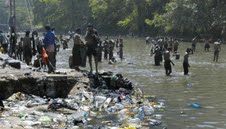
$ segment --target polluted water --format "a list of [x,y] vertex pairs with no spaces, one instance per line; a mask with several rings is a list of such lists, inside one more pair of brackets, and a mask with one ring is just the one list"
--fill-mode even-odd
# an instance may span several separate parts
[[[94,84],[102,84],[95,88],[91,87],[86,89],[82,89],[76,94],[70,95],[66,98],[55,98],[41,97],[33,95],[29,95],[19,92],[14,94],[7,99],[3,101],[4,106],[4,110],[0,114],[0,127],[3,128],[68,128],[101,129],[115,129],[113,128],[122,129],[131,129],[148,128],[156,126],[161,126],[162,122],[161,120],[163,116],[162,114],[156,114],[156,110],[159,113],[166,108],[163,102],[158,102],[157,98],[152,96],[145,96],[140,88],[132,86],[132,82],[121,75],[117,78],[115,74],[104,73],[102,74],[89,76],[94,79]],[[110,84],[106,83],[110,77]],[[108,76],[109,78],[105,77]]]

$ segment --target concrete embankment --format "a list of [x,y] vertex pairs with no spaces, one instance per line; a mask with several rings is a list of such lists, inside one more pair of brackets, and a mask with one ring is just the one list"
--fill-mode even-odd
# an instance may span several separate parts
[[0,55],[0,98],[4,100],[5,99],[6,99],[14,93],[21,92],[27,94],[31,94],[39,96],[44,96],[54,98],[59,97],[63,98],[67,97],[76,84],[81,83],[87,83],[88,85],[88,79],[81,73],[71,69],[64,69],[58,70],[56,74],[49,74],[45,72],[39,72],[33,68],[23,63],[8,57],[7,55],[1,54]]

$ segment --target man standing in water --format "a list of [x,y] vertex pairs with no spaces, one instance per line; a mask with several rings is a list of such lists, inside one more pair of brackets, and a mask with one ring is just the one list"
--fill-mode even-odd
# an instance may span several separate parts
[[156,66],[160,66],[161,58],[162,54],[160,49],[156,44],[154,54],[155,54],[154,57],[154,61]]
[[188,60],[189,56],[188,52],[185,52],[184,59],[183,63],[184,75],[188,75],[189,70],[188,69],[190,66]]
[[219,38],[218,41],[214,42],[214,57],[213,61],[216,62],[218,62],[219,53],[221,49],[220,42]]
[[92,62],[92,55],[94,58],[96,70],[96,73],[98,73],[98,64],[97,57],[97,53],[96,49],[97,51],[98,37],[99,39],[97,31],[93,28],[93,25],[89,24],[86,32],[85,39],[87,47],[87,54],[89,61],[90,69],[90,73],[94,72],[93,71]]
[[197,40],[197,37],[194,37],[192,40],[192,49],[194,53],[196,49]]
[[165,50],[164,57],[164,62],[165,60],[164,64],[166,75],[169,76],[172,72],[171,62],[174,66],[174,64],[171,60],[170,58],[170,54],[168,50],[166,52]]
[[208,40],[205,40],[205,44],[204,49],[205,52],[209,52],[210,45]]
[[47,63],[48,67],[48,73],[54,72],[55,68],[54,65],[55,67],[55,58],[56,60],[55,55],[56,57],[55,52],[55,36],[53,32],[51,30],[50,26],[45,26],[45,28],[47,32],[44,37],[43,44],[44,42],[44,47],[45,47],[48,57],[48,65]]
[[173,48],[174,52],[174,53],[178,52],[179,41],[177,40],[176,39],[173,45],[174,49]]

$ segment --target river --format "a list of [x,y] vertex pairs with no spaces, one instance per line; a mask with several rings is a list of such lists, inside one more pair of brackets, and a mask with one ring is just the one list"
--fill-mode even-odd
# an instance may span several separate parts
[[[167,108],[162,112],[163,116],[162,121],[169,129],[206,129],[210,128],[217,129],[222,129],[226,128],[226,89],[226,77],[225,79],[226,70],[225,45],[221,45],[222,51],[220,52],[219,63],[213,63],[213,45],[211,44],[210,52],[204,52],[204,43],[198,43],[196,52],[189,57],[190,65],[189,72],[190,70],[190,76],[183,76],[183,69],[182,65],[184,53],[187,47],[191,47],[191,43],[184,43],[180,42],[179,49],[179,53],[181,56],[179,60],[175,60],[175,57],[171,57],[175,65],[171,76],[165,76],[165,71],[163,65],[159,66],[154,66],[154,57],[149,56],[151,45],[146,45],[144,39],[134,38],[124,38],[124,52],[125,60],[119,60],[115,65],[109,65],[108,62],[103,60],[99,65],[99,69],[102,71],[112,71],[118,73],[122,73],[123,76],[126,77],[132,81],[134,85],[139,87],[143,90],[145,95],[155,95],[159,100],[164,102]],[[68,62],[69,54],[71,54],[72,42],[70,42],[69,49],[65,50],[61,49],[57,56],[57,68],[68,68]],[[199,103],[203,108],[192,108],[191,103]],[[89,70],[89,66],[85,69]]]

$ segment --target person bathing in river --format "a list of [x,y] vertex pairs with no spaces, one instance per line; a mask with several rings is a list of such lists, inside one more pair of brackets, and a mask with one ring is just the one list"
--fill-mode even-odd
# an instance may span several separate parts
[[204,49],[205,52],[209,52],[210,45],[208,41],[209,40],[205,40],[205,44]]
[[219,40],[215,42],[214,43],[214,57],[213,61],[216,62],[218,62],[219,55],[220,49],[221,51],[220,40]]
[[188,60],[189,56],[188,52],[185,52],[184,59],[183,63],[184,75],[188,75],[189,69],[188,68],[190,67],[189,62]]
[[159,46],[156,45],[154,53],[155,54],[154,57],[154,61],[156,66],[160,66],[161,58],[162,54],[160,49]]
[[194,53],[196,50],[197,38],[198,37],[194,37],[192,40],[192,49]]
[[172,72],[172,68],[171,63],[174,65],[175,64],[171,61],[170,57],[170,54],[168,50],[166,52],[165,50],[164,57],[164,62],[165,72],[168,77]]
[[146,44],[149,44],[151,39],[149,36],[145,38]]
[[177,53],[178,51],[179,42],[180,41],[176,40],[175,41],[173,44],[173,49],[174,53]]

